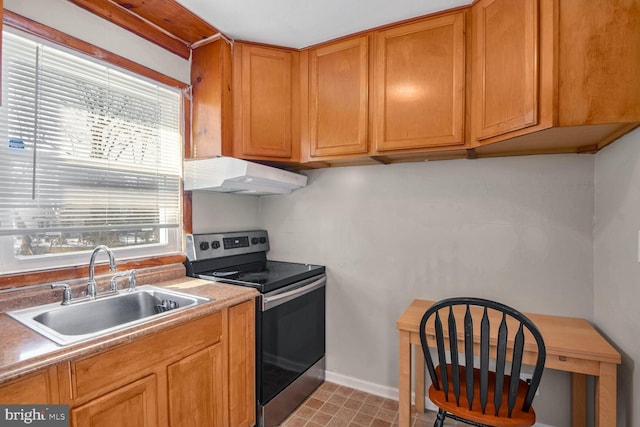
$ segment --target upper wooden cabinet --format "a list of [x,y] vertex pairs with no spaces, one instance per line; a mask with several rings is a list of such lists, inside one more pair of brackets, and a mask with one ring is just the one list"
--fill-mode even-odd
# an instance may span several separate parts
[[481,0],[474,7],[473,13],[475,52],[472,74],[474,92],[472,109],[475,120],[475,137],[480,140],[537,124],[539,71],[538,66],[538,13],[537,0]]
[[186,158],[204,158],[225,155],[232,155],[232,116],[231,73],[231,47],[223,38],[193,49],[192,54],[191,79],[192,87],[192,126],[190,150],[186,150]]
[[270,159],[286,161],[295,161],[299,159],[299,113],[298,109],[299,85],[299,53],[294,51],[236,43],[233,50],[234,124],[234,156],[249,159]]
[[582,0],[478,0],[469,7],[389,26],[361,35],[330,42],[299,51],[236,42],[232,49],[220,39],[217,46],[201,46],[194,51],[193,157],[223,155],[288,164],[304,162],[308,168],[333,165],[524,154],[575,152],[594,152],[640,124],[640,15],[636,0],[609,0],[605,2],[586,2]]
[[368,152],[369,52],[369,36],[365,35],[313,49],[309,53],[309,126],[310,156],[315,159],[327,156],[363,154]]
[[373,113],[374,150],[378,152],[458,145],[464,144],[465,56],[465,13],[460,11],[376,32],[375,37],[376,46],[373,91],[374,100]]
[[469,143],[477,155],[488,155],[595,151],[637,126],[640,121],[640,28],[640,15],[636,0],[615,0],[603,2],[586,2],[577,0],[481,0],[472,6],[471,57],[471,124],[468,129]]

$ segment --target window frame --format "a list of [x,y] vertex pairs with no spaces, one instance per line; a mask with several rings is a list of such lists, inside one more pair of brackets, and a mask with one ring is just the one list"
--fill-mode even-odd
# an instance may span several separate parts
[[[181,90],[183,94],[183,113],[181,130],[184,141],[190,141],[190,101],[187,92],[190,86],[186,83],[180,81],[89,43],[5,9],[2,18],[3,24],[69,49],[76,51],[163,84]],[[28,269],[23,272],[0,275],[0,289],[26,286],[40,283],[86,277],[88,273],[88,256],[86,264],[76,265],[72,267],[33,269]],[[141,268],[182,262],[186,259],[182,251],[178,253],[170,253],[148,257],[128,258],[118,264],[119,270],[124,270],[132,268]],[[191,231],[191,198],[183,192],[181,199],[183,215],[182,233]],[[188,144],[183,142],[183,153]],[[96,271],[100,273],[99,266]]]

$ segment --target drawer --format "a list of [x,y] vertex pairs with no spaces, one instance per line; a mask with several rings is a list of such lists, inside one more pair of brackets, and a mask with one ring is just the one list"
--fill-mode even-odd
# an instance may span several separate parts
[[159,364],[167,364],[184,356],[221,341],[223,333],[223,316],[221,311],[160,332],[87,358],[72,362],[72,382],[74,398],[82,398],[105,389],[127,384],[157,369]]

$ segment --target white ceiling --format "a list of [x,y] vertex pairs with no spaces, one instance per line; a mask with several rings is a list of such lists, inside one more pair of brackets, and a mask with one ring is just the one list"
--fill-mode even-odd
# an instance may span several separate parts
[[176,0],[181,4],[233,39],[258,42],[294,48],[301,48],[385,24],[463,5],[470,4],[472,0],[233,0]]

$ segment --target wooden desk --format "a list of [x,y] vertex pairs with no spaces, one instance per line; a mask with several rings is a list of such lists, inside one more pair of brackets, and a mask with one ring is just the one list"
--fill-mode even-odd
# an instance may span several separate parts
[[[616,365],[621,363],[621,356],[594,328],[589,322],[583,319],[525,313],[537,325],[544,339],[547,352],[545,368],[571,372],[572,427],[586,427],[586,375],[594,375],[596,379],[596,427],[616,426]],[[411,417],[411,368],[412,348],[415,344],[414,379],[415,383],[416,409],[424,412],[425,380],[425,361],[420,347],[419,326],[423,314],[434,302],[416,299],[405,311],[396,323],[399,333],[399,427],[409,427]]]

